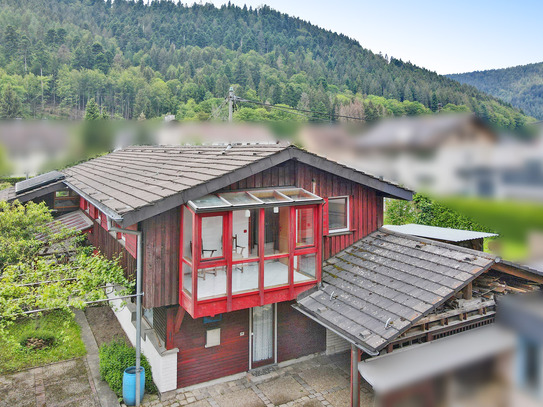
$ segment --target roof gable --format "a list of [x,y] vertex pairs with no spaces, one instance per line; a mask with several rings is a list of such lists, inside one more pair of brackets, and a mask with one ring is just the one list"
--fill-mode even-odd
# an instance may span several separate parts
[[215,146],[181,146],[135,147],[126,148],[72,167],[62,171],[67,175],[65,183],[121,225],[125,226],[133,224],[220,189],[267,169],[289,160],[297,160],[375,189],[386,195],[404,199],[412,199],[412,192],[397,185],[321,157],[285,143],[271,144],[239,144]]

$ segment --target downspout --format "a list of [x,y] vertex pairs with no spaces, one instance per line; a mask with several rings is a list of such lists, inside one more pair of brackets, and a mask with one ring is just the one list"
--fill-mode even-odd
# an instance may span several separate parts
[[123,233],[137,236],[137,254],[136,258],[137,262],[136,275],[136,348],[136,407],[140,406],[140,396],[141,392],[140,385],[141,355],[141,325],[142,303],[142,298],[144,294],[141,289],[142,271],[142,232],[138,231],[114,227],[111,224],[111,220],[108,216],[107,221],[108,231]]

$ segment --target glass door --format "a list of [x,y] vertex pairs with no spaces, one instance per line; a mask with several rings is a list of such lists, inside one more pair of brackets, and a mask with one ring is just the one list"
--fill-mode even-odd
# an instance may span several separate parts
[[269,364],[274,363],[274,309],[273,304],[267,304],[267,305],[252,308],[252,331],[251,335],[252,339],[251,366],[255,368]]

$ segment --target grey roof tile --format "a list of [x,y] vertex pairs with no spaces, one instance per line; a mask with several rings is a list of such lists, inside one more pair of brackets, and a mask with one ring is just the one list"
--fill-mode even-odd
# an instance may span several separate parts
[[[372,352],[380,350],[419,320],[445,301],[470,281],[494,263],[494,256],[451,245],[392,232],[385,229],[380,229],[327,260],[323,268],[323,286],[311,294],[300,298],[297,302],[297,307],[325,325],[338,331],[354,343]],[[392,323],[386,327],[387,319]],[[366,331],[366,335],[358,334]]]

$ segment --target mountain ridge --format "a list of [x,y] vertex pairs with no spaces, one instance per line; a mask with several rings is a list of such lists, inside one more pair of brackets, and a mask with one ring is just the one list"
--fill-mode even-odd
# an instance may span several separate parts
[[506,68],[494,69],[456,74],[445,75],[462,83],[474,86],[480,90],[510,103],[514,106],[539,119],[543,119],[543,62],[538,62],[522,65],[518,65]]
[[[520,128],[528,119],[509,104],[426,69],[407,62],[373,53],[352,38],[316,26],[298,17],[292,17],[266,6],[255,9],[228,4],[218,8],[210,4],[189,6],[169,1],[151,2],[118,0],[114,2],[98,0],[0,0],[0,26],[4,27],[0,52],[0,83],[4,94],[7,83],[21,100],[21,115],[28,117],[79,117],[92,96],[110,115],[131,119],[143,113],[148,118],[182,110],[191,99],[198,105],[214,98],[223,98],[231,84],[235,84],[237,93],[267,102],[334,113],[343,106],[356,110],[352,105],[357,99],[363,104],[359,113],[365,117],[410,114],[435,111],[441,106],[453,111],[472,111],[501,127]],[[407,107],[374,99],[370,107],[367,95],[398,101]],[[201,120],[210,115],[210,101],[197,112]]]

